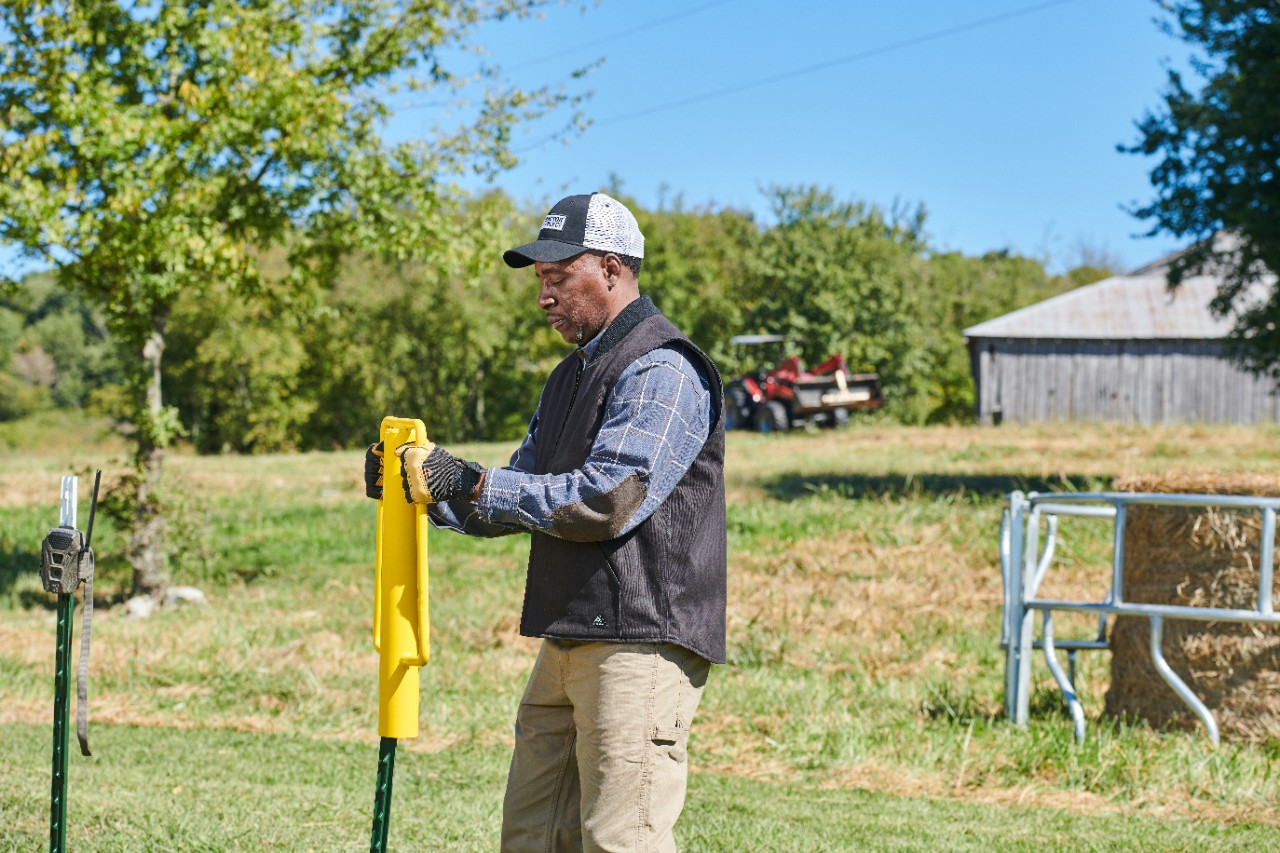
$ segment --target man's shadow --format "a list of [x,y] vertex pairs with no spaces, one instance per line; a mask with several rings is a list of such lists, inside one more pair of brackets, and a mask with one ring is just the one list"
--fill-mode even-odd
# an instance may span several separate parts
[[980,499],[999,499],[1016,490],[1024,492],[1063,492],[1106,490],[1108,482],[1093,476],[1065,475],[1051,477],[1030,477],[1021,475],[911,474],[866,475],[860,474],[830,475],[823,474],[811,475],[787,473],[766,482],[765,489],[770,496],[785,502],[816,494],[831,493],[850,499],[882,498],[965,497]]

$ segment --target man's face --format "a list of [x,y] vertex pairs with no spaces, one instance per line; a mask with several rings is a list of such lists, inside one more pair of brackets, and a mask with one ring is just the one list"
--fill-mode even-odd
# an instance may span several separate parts
[[540,284],[538,300],[539,307],[545,312],[549,323],[560,333],[566,342],[580,345],[589,341],[602,331],[611,318],[609,281],[604,258],[590,253],[584,253],[566,261],[550,263],[536,262],[534,266]]

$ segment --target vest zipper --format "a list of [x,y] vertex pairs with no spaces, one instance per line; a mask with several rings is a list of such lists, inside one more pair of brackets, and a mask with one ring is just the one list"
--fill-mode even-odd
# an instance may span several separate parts
[[577,370],[575,374],[575,384],[571,396],[560,430],[553,448],[552,455],[556,452],[563,436],[564,430],[571,415],[579,388],[582,376],[585,371],[585,362],[580,362]]

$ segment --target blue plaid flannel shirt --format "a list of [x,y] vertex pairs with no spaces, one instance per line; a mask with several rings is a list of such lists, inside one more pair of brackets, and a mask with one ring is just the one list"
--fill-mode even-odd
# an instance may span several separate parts
[[[605,494],[634,473],[647,485],[645,500],[621,529],[623,535],[647,519],[675,488],[701,450],[710,432],[711,386],[700,360],[689,358],[679,346],[665,346],[643,355],[623,371],[607,399],[603,423],[584,466],[574,471],[556,475],[531,473],[539,431],[541,403],[531,422],[528,433],[506,467],[489,469],[481,496],[474,504],[464,501],[429,506],[429,515],[435,526],[481,536],[495,536],[526,531],[556,533],[551,518],[558,508]],[[599,342],[598,336],[582,348],[589,359]]]

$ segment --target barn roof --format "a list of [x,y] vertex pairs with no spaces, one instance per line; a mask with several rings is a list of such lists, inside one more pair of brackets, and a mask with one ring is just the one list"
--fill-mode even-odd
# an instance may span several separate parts
[[[1165,272],[1169,256],[1140,268],[1133,274],[1109,278],[1068,292],[967,328],[963,333],[967,338],[1105,339],[1139,340],[1150,339],[1218,339],[1226,337],[1235,319],[1216,317],[1209,307],[1221,280],[1218,275],[1203,275],[1186,278],[1174,292],[1169,291]],[[1255,287],[1261,291],[1275,285],[1274,275]]]

